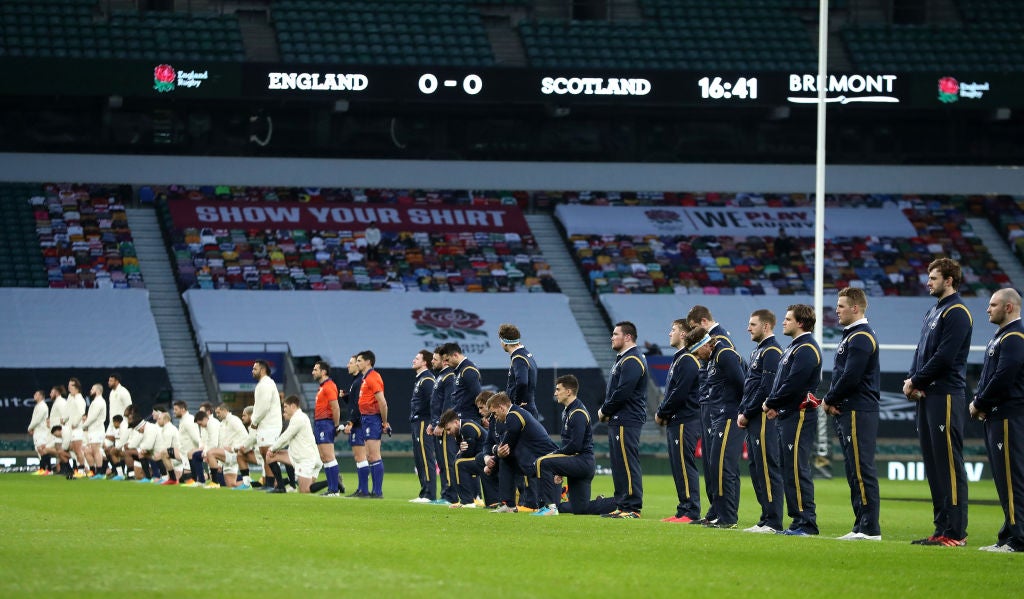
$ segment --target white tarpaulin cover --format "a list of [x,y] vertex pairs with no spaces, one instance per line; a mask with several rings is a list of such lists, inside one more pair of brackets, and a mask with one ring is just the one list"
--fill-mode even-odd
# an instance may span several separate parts
[[[776,237],[780,228],[785,228],[788,234],[795,237],[814,237],[815,208],[731,207],[674,207],[670,206],[644,207],[593,206],[560,204],[556,209],[556,214],[569,235],[652,235],[675,236],[681,235],[746,237],[751,236]],[[918,234],[898,206],[888,205],[880,208],[829,208],[826,215],[826,236],[830,238],[871,235],[881,237],[913,237]]]
[[[634,295],[602,294],[601,299],[612,321],[628,320],[637,324],[639,340],[656,342],[667,355],[672,351],[668,346],[668,334],[673,320],[685,317],[691,306],[699,304],[708,307],[717,321],[729,331],[739,352],[746,358],[754,347],[746,330],[750,314],[757,309],[766,308],[774,312],[778,322],[774,331],[780,344],[785,347],[791,339],[782,334],[781,322],[789,305],[800,303],[813,305],[813,296],[714,296],[692,295]],[[935,304],[934,298],[926,297],[869,297],[866,315],[881,344],[916,345],[919,339],[924,313]],[[964,302],[972,315],[974,323],[972,346],[985,346],[997,330],[989,321],[986,314],[988,298],[965,298]],[[842,332],[835,315],[836,293],[825,294],[824,341],[826,345],[840,341]],[[882,372],[907,372],[914,351],[883,350],[880,355]],[[823,369],[830,372],[833,362],[833,351],[825,350]],[[971,363],[982,363],[983,351],[973,351],[968,358]]]
[[374,351],[379,368],[409,368],[416,351],[451,341],[457,342],[479,368],[508,368],[509,360],[497,339],[498,325],[508,322],[518,325],[524,345],[533,353],[540,367],[581,368],[597,366],[563,294],[504,294],[422,293],[394,294],[379,292],[341,291],[316,292],[208,290],[190,290],[184,293],[201,349],[209,342],[287,342],[294,356],[321,356],[334,365],[346,365],[351,355],[366,349]]
[[54,290],[50,289],[2,288],[0,292],[0,363],[6,368],[53,368],[70,367],[91,368],[164,367],[165,363],[155,322],[150,309],[148,291],[131,289]]

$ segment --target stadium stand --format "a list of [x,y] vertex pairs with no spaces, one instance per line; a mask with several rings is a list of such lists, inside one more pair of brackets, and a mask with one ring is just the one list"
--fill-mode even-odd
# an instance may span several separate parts
[[421,192],[386,190],[314,190],[211,187],[203,189],[174,188],[159,192],[157,201],[176,265],[179,286],[183,289],[286,289],[390,291],[555,292],[560,291],[531,234],[474,232],[448,233],[417,231],[383,231],[377,259],[367,256],[364,226],[351,230],[277,230],[196,228],[176,226],[170,214],[169,202],[236,197],[252,200],[310,198],[310,193],[318,201],[366,201],[370,196],[375,203],[404,201],[426,205],[467,200],[473,203],[516,203],[514,198],[460,196],[454,192]]
[[[573,235],[569,237],[577,261],[594,293],[675,293],[713,295],[791,295],[813,293],[813,240],[790,237],[791,251],[780,256],[775,237],[677,236]],[[838,237],[825,240],[825,290],[857,285],[873,296],[917,296],[926,293],[919,278],[928,262],[940,255],[950,255],[961,261],[966,279],[961,291],[964,296],[986,295],[1010,282],[966,221],[964,200],[943,196],[831,196],[828,203],[845,207],[877,205],[880,201],[898,201],[918,235],[910,238],[872,237]],[[670,194],[645,194],[642,200],[633,195],[633,201],[649,202],[661,195],[661,201],[687,205],[806,205],[806,196],[771,196],[771,200],[752,194]],[[608,195],[619,198],[619,194],[599,194],[598,202],[609,202]]]
[[701,0],[641,0],[640,5],[646,20],[642,22],[567,22],[559,20],[535,20],[522,23],[519,30],[529,63],[536,67],[605,67],[671,69],[758,69],[779,70],[789,68],[805,69],[815,67],[816,53],[810,35],[798,16],[785,10],[784,4],[760,3],[756,6],[734,0],[723,2],[709,2]]
[[245,56],[237,18],[232,15],[211,15],[180,13],[141,14],[134,12],[112,13],[107,20],[98,20],[95,0],[8,0],[0,3],[0,20],[4,32],[0,39],[0,57],[178,60],[243,61]]
[[119,189],[105,186],[89,186],[21,184],[5,184],[0,187],[0,201],[5,213],[3,255],[0,259],[0,279],[4,287],[100,288],[144,288],[143,282]]
[[851,59],[858,68],[870,70],[937,71],[957,69],[1008,72],[1020,72],[1024,68],[1024,5],[1011,0],[958,0],[962,23],[951,23],[912,25],[870,25],[848,26],[841,35]]
[[1024,196],[1013,196],[1001,195],[972,201],[971,207],[972,211],[988,218],[1007,242],[1017,258],[1024,264]]
[[464,2],[453,0],[434,1],[398,0],[326,3],[303,0],[279,0],[272,4],[272,15],[282,60],[309,63],[356,64],[367,65],[421,65],[488,66],[494,64],[494,57],[479,13]]

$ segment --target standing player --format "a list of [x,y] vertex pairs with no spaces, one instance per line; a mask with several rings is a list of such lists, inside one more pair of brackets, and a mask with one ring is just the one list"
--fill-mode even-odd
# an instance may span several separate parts
[[107,405],[103,395],[103,386],[99,382],[91,386],[90,393],[91,399],[83,426],[87,441],[86,454],[92,466],[91,479],[104,479],[105,477],[101,466],[104,460],[103,445],[105,429],[105,423],[107,419]]
[[451,396],[454,377],[454,370],[449,364],[444,345],[437,347],[433,352],[431,365],[435,373],[435,384],[431,399],[431,424],[428,428],[428,434],[435,435],[435,456],[441,469],[440,476],[441,497],[431,503],[446,505],[458,502],[458,495],[455,483],[454,461],[455,449],[454,437],[447,435],[439,423],[440,417],[447,409],[451,409]]
[[974,321],[957,291],[963,279],[960,264],[948,258],[939,258],[928,265],[928,292],[939,301],[925,314],[920,340],[902,390],[909,400],[917,402],[917,429],[933,506],[934,531],[932,536],[911,542],[925,545],[966,546],[967,526],[968,492],[962,452],[964,427],[966,423],[966,386],[965,369]]
[[642,427],[646,421],[648,369],[645,357],[636,345],[637,331],[634,323],[623,321],[615,324],[611,337],[612,349],[618,352],[610,376],[605,400],[598,412],[599,421],[608,423],[608,434],[616,509],[602,517],[632,519],[641,518],[643,492],[641,467],[639,457],[640,435]]
[[356,363],[356,356],[352,355],[347,366],[347,372],[354,377],[345,398],[349,406],[349,416],[343,431],[348,437],[349,446],[353,453],[353,457],[357,472],[358,485],[356,491],[346,497],[369,497],[369,465],[365,441],[365,434],[361,424],[358,401],[363,380],[363,376]]
[[757,345],[750,356],[747,376],[744,382],[743,396],[737,417],[737,425],[746,431],[750,476],[761,511],[758,523],[743,532],[774,534],[782,531],[783,490],[779,436],[776,420],[765,419],[762,407],[771,389],[783,351],[772,333],[776,320],[774,313],[766,309],[761,309],[752,313],[748,323],[747,332]]
[[[676,349],[668,373],[664,399],[656,411],[655,422],[666,427],[668,454],[678,500],[675,515],[661,520],[666,522],[683,523],[697,522],[701,517],[699,477],[695,460],[696,445],[701,433],[699,390],[700,361],[692,352],[698,349],[707,332],[701,327],[691,329],[685,319],[677,319],[672,324],[669,336],[670,345]],[[696,331],[691,338],[690,331]]]
[[[52,401],[50,410],[49,427],[52,432],[55,427],[60,427],[61,432],[61,436],[53,440],[55,449],[57,450],[59,457],[58,462],[60,466],[59,471],[63,474],[67,474],[71,470],[66,470],[62,461],[64,456],[70,447],[70,434],[65,440],[64,430],[66,425],[67,413],[66,388],[62,385],[58,385],[51,388],[50,397]],[[73,477],[73,472],[71,472],[69,479]]]
[[1018,520],[1018,514],[1024,515],[1024,405],[1024,327],[1020,318],[1021,296],[1014,289],[1001,289],[991,296],[987,311],[990,321],[997,326],[997,332],[989,343],[977,391],[969,408],[972,417],[984,421],[987,449],[999,500],[1004,513],[1004,522],[998,533],[996,544],[980,547],[982,551],[1008,553],[1024,551],[1024,522]]
[[477,420],[478,412],[475,406],[475,399],[481,391],[480,373],[471,360],[464,355],[461,346],[457,343],[452,342],[445,345],[445,352],[454,374],[452,388],[451,407],[456,413],[460,419],[466,419]]
[[710,511],[716,515],[717,519],[704,523],[710,527],[731,529],[737,527],[740,495],[739,462],[742,453],[743,439],[734,428],[742,397],[745,372],[743,361],[730,342],[720,339],[713,339],[708,335],[708,342],[695,351],[697,357],[707,362],[707,394],[712,416],[712,430],[710,450],[704,454],[711,463],[711,483],[713,503]]
[[70,429],[70,442],[71,450],[78,462],[78,468],[74,474],[74,478],[88,478],[89,465],[85,450],[85,436],[83,426],[86,416],[87,403],[83,395],[80,381],[76,378],[71,378],[68,384],[69,396],[65,411],[66,424],[64,428],[64,438],[68,438],[68,429]]
[[121,384],[119,373],[111,373],[108,378],[108,386],[110,390],[109,397],[109,406],[108,413],[111,418],[115,415],[124,415],[125,409],[133,404],[130,392]]
[[42,390],[37,390],[33,397],[35,402],[27,433],[33,436],[33,445],[40,460],[39,467],[34,475],[49,475],[49,464],[51,453],[46,449],[50,442],[50,432],[48,424],[49,410],[45,401],[45,396]]
[[814,488],[811,464],[812,446],[816,431],[815,427],[818,403],[810,394],[816,390],[821,378],[821,356],[820,349],[812,334],[816,318],[812,306],[796,304],[788,307],[783,323],[783,333],[793,339],[781,357],[779,369],[773,381],[772,389],[762,407],[768,419],[777,418],[781,445],[784,487],[788,514],[793,519],[791,525],[781,534],[793,536],[818,535],[814,498]]
[[341,413],[338,401],[339,397],[339,391],[337,385],[330,377],[330,366],[326,361],[318,360],[312,370],[312,376],[319,385],[314,408],[314,434],[321,463],[325,472],[328,488],[324,496],[329,497],[340,497],[340,476],[338,463],[335,454],[335,434],[344,428],[340,425]]
[[[713,415],[707,383],[708,364],[704,363],[699,374],[699,400],[701,412],[701,444],[702,464],[705,486],[705,493],[709,503],[708,511],[700,523],[704,523],[718,520],[718,516],[715,510],[714,496],[712,484],[712,461],[709,457],[713,441]],[[689,311],[686,318],[687,322],[691,328],[700,327],[704,328],[711,339],[725,346],[734,347],[730,334],[718,323],[714,319],[709,309],[702,305],[695,305]]]
[[264,472],[265,486],[273,486],[270,481],[273,477],[265,459],[266,453],[282,431],[282,415],[278,390],[276,385],[270,375],[270,364],[264,360],[256,360],[252,368],[252,376],[258,382],[254,391],[254,408],[252,422],[257,431],[257,440],[260,454],[265,460]]
[[[314,437],[313,430],[308,417],[300,408],[300,399],[293,395],[284,399],[284,414],[288,421],[288,426],[271,447],[266,457],[274,463],[280,462],[293,465],[298,481],[299,493],[309,493],[312,482],[319,474],[322,464]],[[283,485],[279,481],[277,492],[285,492]]]
[[416,376],[410,406],[410,418],[415,468],[420,482],[420,489],[417,497],[409,501],[413,503],[430,503],[437,498],[437,462],[435,456],[435,442],[427,427],[431,424],[432,398],[435,385],[435,379],[429,368],[434,356],[430,350],[422,349],[413,357],[412,366]]
[[823,399],[826,411],[835,417],[835,429],[844,454],[845,466],[855,520],[851,532],[839,538],[843,540],[881,540],[879,520],[879,487],[875,463],[876,440],[879,425],[880,369],[877,336],[866,319],[867,297],[863,290],[855,288],[844,288],[839,291],[836,310],[839,322],[844,327],[843,337],[837,347],[830,388]]
[[522,345],[520,331],[515,325],[506,323],[499,327],[498,336],[503,350],[510,355],[510,366],[506,386],[506,392],[513,404],[525,408],[536,418],[540,421],[540,417],[536,404],[535,396],[537,380],[537,364],[532,354]]
[[384,469],[381,453],[381,442],[383,434],[391,435],[391,428],[388,419],[388,407],[384,392],[384,386],[381,376],[374,368],[375,354],[369,350],[365,350],[356,355],[356,364],[363,377],[358,402],[362,429],[364,433],[367,453],[368,467],[360,471],[360,486],[365,488],[366,482],[364,478],[368,473],[374,486],[370,494],[370,498],[383,498],[382,488],[384,473]]

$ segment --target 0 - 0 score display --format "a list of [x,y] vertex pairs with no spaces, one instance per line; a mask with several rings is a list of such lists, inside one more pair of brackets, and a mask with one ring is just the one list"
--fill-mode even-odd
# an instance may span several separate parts
[[439,79],[434,73],[424,73],[419,77],[418,84],[419,91],[423,94],[428,95],[432,94],[437,91],[439,87],[451,88],[455,88],[461,85],[462,91],[468,95],[477,95],[483,89],[483,82],[481,77],[476,74],[469,74],[464,76],[460,82],[457,78],[447,79]]
[[722,77],[712,77],[706,76],[698,80],[698,84],[702,99],[730,99],[735,98],[756,100],[758,96],[758,81],[756,77],[740,77],[734,81],[723,81]]

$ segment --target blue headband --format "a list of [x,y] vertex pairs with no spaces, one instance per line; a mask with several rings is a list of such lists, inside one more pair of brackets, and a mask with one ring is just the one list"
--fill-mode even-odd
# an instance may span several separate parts
[[514,345],[520,343],[520,339],[506,339],[499,337],[500,342],[507,345]]
[[710,335],[706,334],[702,339],[694,344],[688,348],[688,351],[692,353],[702,347],[706,344],[711,341]]

